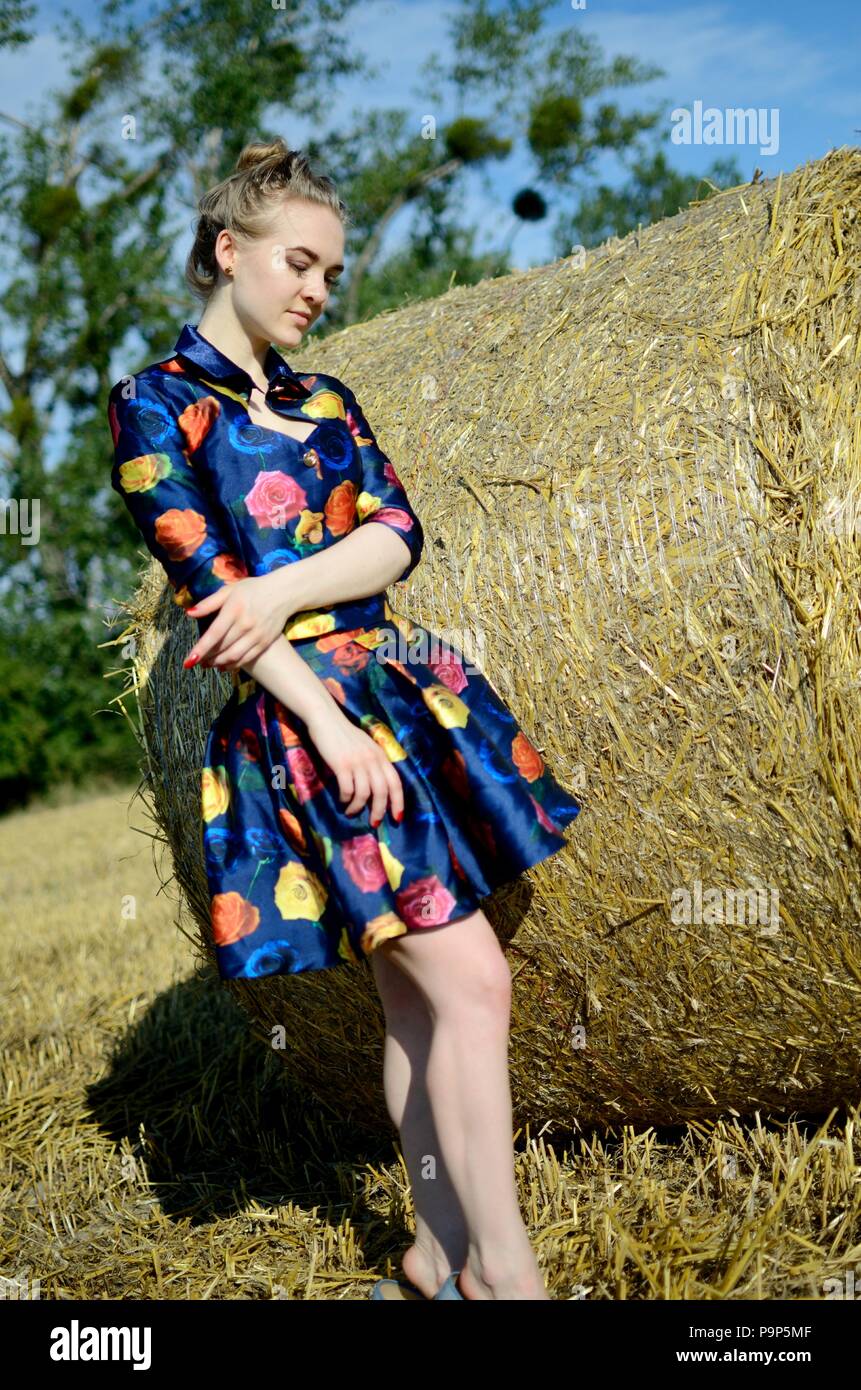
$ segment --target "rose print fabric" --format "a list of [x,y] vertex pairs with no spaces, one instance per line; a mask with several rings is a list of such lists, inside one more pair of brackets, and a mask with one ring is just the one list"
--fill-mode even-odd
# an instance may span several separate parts
[[[398,825],[388,812],[375,830],[370,826],[370,803],[352,817],[343,812],[337,777],[319,755],[303,721],[243,671],[232,673],[233,692],[208,732],[201,778],[202,843],[211,902],[212,937],[221,978],[245,978],[318,969],[359,961],[388,938],[453,922],[475,911],[483,897],[559,849],[581,803],[559,785],[485,676],[452,647],[392,608],[385,593],[295,614],[284,631],[351,720],[378,742],[402,779],[405,815]],[[352,391],[334,376],[296,374],[272,347],[266,356],[267,403],[278,415],[315,425],[305,442],[257,425],[246,412],[252,379],[186,323],[169,358],[117,383],[109,393],[108,414],[114,446],[112,481],[150,550],[165,569],[176,603],[186,608],[224,584],[290,564],[332,545],[359,525],[374,523],[392,527],[409,548],[401,580],[419,564],[424,530],[388,457],[382,452]]]

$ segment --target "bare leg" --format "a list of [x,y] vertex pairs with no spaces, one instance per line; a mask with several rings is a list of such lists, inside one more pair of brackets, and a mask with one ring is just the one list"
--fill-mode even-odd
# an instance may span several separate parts
[[404,972],[387,959],[380,949],[371,954],[371,963],[386,1018],[386,1036],[384,1046],[383,1086],[388,1112],[400,1135],[401,1146],[409,1176],[415,1211],[416,1229],[415,1240],[405,1253],[402,1262],[405,1276],[429,1298],[437,1292],[451,1270],[462,1267],[467,1255],[467,1232],[461,1208],[444,1164],[438,1166],[436,1181],[428,1183],[421,1178],[426,1155],[439,1155],[440,1149],[426,1087],[427,1062],[432,1036],[432,1021],[421,992]]
[[[427,1130],[411,1148],[418,1156],[418,1172],[410,1168],[416,1207],[436,1213],[446,1210],[449,1199],[438,1185],[444,1172],[458,1200],[467,1226],[467,1257],[460,1267],[459,1290],[466,1299],[549,1299],[519,1208],[514,1177],[511,1098],[508,1071],[508,1041],[512,977],[494,932],[481,909],[467,918],[440,928],[413,931],[383,943],[378,949],[409,978],[423,996],[432,1027],[424,1077],[434,1130]],[[442,1198],[417,1194],[439,1190]],[[418,1080],[413,1071],[410,1087]]]

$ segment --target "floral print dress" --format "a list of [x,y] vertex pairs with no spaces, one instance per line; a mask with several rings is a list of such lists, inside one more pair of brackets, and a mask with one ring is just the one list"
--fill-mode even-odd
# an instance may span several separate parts
[[[370,825],[370,802],[352,817],[345,814],[336,775],[321,758],[302,719],[243,671],[232,673],[233,691],[208,732],[201,776],[202,845],[211,903],[211,937],[221,978],[247,978],[320,969],[360,961],[389,938],[453,923],[477,910],[482,898],[562,847],[565,829],[582,807],[556,780],[484,675],[452,646],[390,607],[386,593],[294,614],[284,633],[338,702],[345,716],[379,744],[402,779],[405,815],[396,824],[388,811],[376,830]],[[357,526],[375,523],[393,528],[410,549],[402,580],[420,563],[424,528],[350,389],[332,375],[294,373],[272,346],[266,355],[267,405],[281,416],[315,425],[304,442],[255,423],[246,410],[253,381],[189,323],[184,325],[171,356],[115,383],[107,403],[114,448],[112,480],[151,552],[166,571],[175,602],[185,609],[225,584],[291,564],[336,543]],[[213,617],[198,619],[201,633]]]

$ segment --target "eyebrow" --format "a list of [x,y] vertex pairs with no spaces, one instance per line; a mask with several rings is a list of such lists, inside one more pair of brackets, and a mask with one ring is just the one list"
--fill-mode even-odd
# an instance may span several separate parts
[[[287,249],[294,252],[301,252],[307,255],[313,263],[319,261],[319,256],[311,250],[303,246],[296,246]],[[331,266],[330,269],[340,271],[344,269],[344,265],[340,263]]]

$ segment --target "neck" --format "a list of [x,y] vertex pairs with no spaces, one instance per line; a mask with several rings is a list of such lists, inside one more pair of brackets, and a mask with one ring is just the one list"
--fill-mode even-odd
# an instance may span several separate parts
[[222,353],[259,383],[266,380],[264,365],[270,344],[266,340],[250,337],[237,318],[231,306],[220,296],[214,296],[207,305],[197,326],[200,333]]

